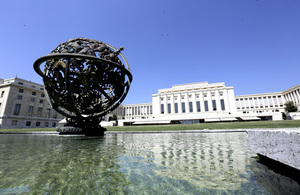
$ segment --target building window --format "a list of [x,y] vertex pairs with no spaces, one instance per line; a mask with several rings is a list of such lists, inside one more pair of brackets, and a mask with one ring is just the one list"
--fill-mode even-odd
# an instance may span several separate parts
[[1,98],[3,98],[5,91],[2,91],[1,94]]
[[49,126],[49,122],[45,122],[45,127],[48,127]]
[[197,112],[201,112],[200,105],[200,101],[198,101],[196,102],[197,106]]
[[41,94],[41,97],[44,98],[45,96],[45,94]]
[[185,113],[185,104],[186,103],[182,102],[182,113]]
[[41,123],[40,122],[36,122],[36,125],[37,127],[40,126]]
[[19,115],[20,114],[21,104],[16,104],[15,107],[13,115],[14,114],[15,115]]
[[40,103],[43,104],[44,100],[40,100]]
[[11,125],[12,126],[17,126],[18,121],[16,120],[12,120]]
[[24,91],[24,89],[19,89],[19,93],[23,93]]
[[23,82],[18,82],[19,85],[23,85]]
[[57,118],[57,114],[58,113],[54,112],[53,117],[55,120]]
[[175,106],[175,113],[178,113],[178,103],[175,103],[174,108]]
[[193,112],[193,106],[192,102],[189,102],[189,111],[192,112]]
[[31,121],[26,121],[26,126],[31,126]]
[[50,118],[51,109],[49,108],[47,108],[46,113],[46,117],[49,118]]
[[35,102],[35,98],[31,98],[31,102]]
[[43,108],[42,107],[38,107],[38,117],[41,117],[42,115],[42,110]]
[[220,100],[221,106],[221,110],[225,110],[225,106],[224,99],[222,99]]
[[33,115],[34,107],[35,106],[29,106],[28,111],[28,115],[31,116]]
[[161,114],[164,114],[164,104],[161,104]]
[[52,123],[52,127],[56,127],[56,123],[54,123],[56,122]]
[[168,106],[168,112],[170,115],[171,111],[171,104],[166,105]]
[[213,111],[216,111],[217,109],[216,104],[216,100],[212,100]]
[[32,95],[35,96],[36,96],[36,92],[32,92]]
[[18,95],[17,99],[20,100],[22,100],[23,95],[22,97],[22,95]]
[[208,101],[206,99],[204,102],[205,110],[206,112],[209,111],[208,106]]

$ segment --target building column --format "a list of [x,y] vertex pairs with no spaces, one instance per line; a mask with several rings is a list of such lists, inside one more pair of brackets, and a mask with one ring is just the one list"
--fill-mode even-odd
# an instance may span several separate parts
[[168,111],[167,106],[168,102],[167,95],[164,95],[164,114],[168,114]]
[[190,113],[189,102],[189,94],[187,93],[185,93],[185,109],[186,113]]
[[274,109],[275,107],[275,105],[273,96],[271,96],[271,99],[272,103]]
[[[224,89],[223,94],[225,109],[225,111],[230,112],[231,112],[228,99],[228,93],[227,89]],[[240,110],[242,106],[241,99],[239,99],[240,105]]]
[[220,99],[220,95],[219,90],[217,90],[215,91],[215,95],[216,105],[217,111],[222,111],[221,106]]
[[208,91],[207,94],[208,108],[208,110],[209,112],[213,111],[212,102],[211,91]]
[[295,102],[294,100],[295,105],[297,102],[298,104],[298,98],[295,90],[292,91]]
[[171,94],[170,100],[171,108],[171,114],[175,114],[175,110],[174,99],[174,94]]
[[182,96],[181,98],[182,94],[180,92],[178,95],[178,113],[182,114],[183,113],[182,110],[182,98],[181,100]]
[[196,97],[196,92],[193,92],[192,97],[193,113],[194,111],[196,114],[197,110]]
[[297,96],[298,102],[296,103],[300,103],[300,94],[298,90],[295,90],[296,98]]
[[203,96],[203,92],[201,91],[199,94],[200,107],[200,111],[203,112],[205,112],[204,100]]

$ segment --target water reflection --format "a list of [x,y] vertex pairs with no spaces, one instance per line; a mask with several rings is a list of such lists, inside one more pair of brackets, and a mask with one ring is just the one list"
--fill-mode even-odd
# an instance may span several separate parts
[[[300,194],[300,190],[299,175],[298,176],[298,182],[293,179],[289,177],[282,175],[281,174],[274,171],[267,166],[263,164],[256,161],[253,161],[251,165],[251,172],[252,170],[254,176],[257,180],[257,183],[261,185],[266,187],[272,194],[280,194],[278,195],[285,194]],[[283,172],[287,170],[285,169],[284,168]]]
[[142,184],[132,182],[131,185],[135,185],[141,190],[146,189],[150,189],[154,181],[159,181],[160,192],[172,194],[174,189],[184,192],[192,191],[194,193],[217,193],[221,192],[232,193],[236,192],[248,194],[252,192],[263,192],[267,193],[263,187],[255,184],[255,179],[251,178],[249,165],[251,160],[250,156],[253,155],[246,147],[246,136],[242,133],[232,133],[228,134],[181,134],[131,135],[118,135],[120,142],[129,144],[124,144],[125,151],[125,157],[121,158],[119,164],[122,172],[126,173],[127,177],[131,182],[135,178],[141,178],[148,181]]
[[[124,186],[129,184],[124,174],[118,170],[119,166],[116,162],[117,157],[122,154],[124,150],[120,145],[116,144],[116,139],[111,139],[99,138],[91,140],[93,138],[79,137],[35,136],[27,136],[21,135],[15,136],[9,136],[1,135],[0,154],[1,165],[0,166],[0,193],[4,194],[13,191],[14,193],[21,192],[32,194],[67,194],[71,192],[78,194],[93,194],[97,193],[114,194],[126,193]],[[111,183],[116,183],[119,185],[108,185]]]
[[271,183],[257,181],[261,167],[257,166],[255,159],[251,158],[254,154],[247,149],[246,142],[246,137],[245,133],[211,134],[130,134],[108,135],[102,138],[82,137],[41,136],[33,135],[0,135],[0,194],[18,193],[27,194],[270,194]]

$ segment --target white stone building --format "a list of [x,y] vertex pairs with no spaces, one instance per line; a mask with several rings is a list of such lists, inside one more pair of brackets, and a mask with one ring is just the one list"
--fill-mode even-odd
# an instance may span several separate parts
[[[198,83],[175,85],[170,88],[163,89],[159,89],[157,94],[152,94],[152,102],[139,104],[121,105],[103,118],[103,122],[109,121],[115,113],[118,118],[118,126],[129,125],[174,124],[190,124],[194,123],[247,121],[252,120],[282,120],[282,112],[284,112],[284,104],[288,101],[293,101],[300,111],[300,84],[281,92],[235,96],[233,86],[225,86],[225,82],[217,83],[200,82]],[[44,89],[43,85],[17,78],[0,79],[0,128],[23,128],[46,127],[56,127],[59,121],[64,117],[51,108],[45,97]],[[300,118],[300,112],[296,112],[290,118],[295,119]]]
[[124,110],[124,120],[119,120],[119,125],[166,124],[186,124],[210,122],[235,121],[268,120],[282,120],[282,112],[284,112],[284,104],[288,101],[293,101],[300,112],[300,84],[282,92],[246,95],[235,96],[233,87],[229,87],[225,86],[225,83],[215,83],[201,82],[199,83],[175,85],[170,88],[163,89],[159,89],[157,94],[152,94],[152,103],[128,105],[122,106]]
[[15,77],[16,78],[4,79],[0,79],[0,128],[4,129],[19,128],[35,128],[52,127],[56,127],[59,121],[64,117],[54,110],[53,110],[46,99],[44,91],[44,86],[36,83],[25,80]]

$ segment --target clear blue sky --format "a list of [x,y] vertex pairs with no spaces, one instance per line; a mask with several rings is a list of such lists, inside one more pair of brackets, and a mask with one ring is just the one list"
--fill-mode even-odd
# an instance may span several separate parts
[[219,82],[225,82],[226,86],[234,86],[236,95],[241,95],[282,91],[300,83],[300,0],[294,0],[87,0],[83,1],[47,0],[14,0],[1,2],[0,11],[1,36],[0,59],[1,66],[0,73],[0,78],[18,77],[42,84],[42,78],[33,71],[33,62],[38,58],[51,52],[55,47],[71,38],[82,37],[95,39],[106,42],[116,47],[125,46],[123,53],[127,59],[131,68],[133,76],[133,83],[124,104],[147,103],[152,101],[152,95],[162,88],[168,88],[173,85],[206,81],[210,83]]

